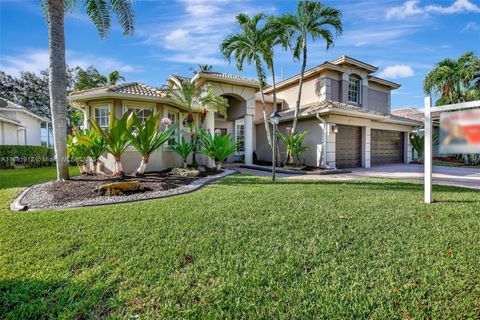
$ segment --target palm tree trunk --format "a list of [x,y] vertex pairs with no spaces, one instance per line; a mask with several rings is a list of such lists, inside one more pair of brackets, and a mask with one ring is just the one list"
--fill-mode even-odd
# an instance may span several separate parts
[[260,67],[260,62],[256,61],[257,76],[259,80],[259,88],[261,95],[262,107],[262,111],[264,122],[267,137],[267,141],[271,149],[272,147],[272,142],[269,124],[268,121],[268,116],[266,113],[266,105],[265,98],[263,90],[264,90],[263,84],[262,73]]
[[149,159],[149,156],[144,156],[142,159],[141,163],[139,167],[136,171],[136,174],[137,176],[144,175]]
[[69,178],[67,155],[67,112],[66,89],[66,73],[65,50],[64,21],[64,0],[48,0],[47,7],[48,30],[49,36],[49,84],[50,106],[51,110],[55,152],[56,158],[57,180],[64,180]]
[[116,176],[123,177],[125,174],[123,170],[123,169],[121,161],[121,157],[117,157],[119,158],[115,158],[115,167],[114,176]]
[[293,122],[291,134],[296,132],[298,117],[301,101],[302,88],[303,84],[304,73],[306,68],[307,58],[307,51],[306,40],[304,40],[305,42],[303,48],[303,56],[300,77],[298,92]]

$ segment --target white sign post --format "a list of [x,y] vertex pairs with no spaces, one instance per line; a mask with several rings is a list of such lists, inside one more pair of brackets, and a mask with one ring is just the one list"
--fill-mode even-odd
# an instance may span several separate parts
[[427,96],[429,97],[425,97],[424,104],[425,109],[424,110],[424,144],[425,142],[424,151],[424,199],[425,203],[432,203],[432,161],[433,163],[432,155],[432,139],[433,133],[431,111],[431,97]]
[[430,96],[426,96],[424,102],[424,151],[424,199],[425,203],[432,203],[432,172],[433,154],[432,149],[433,139],[433,135],[432,112],[456,111],[476,108],[480,108],[480,100],[473,101],[441,106],[442,107],[432,107],[432,101]]

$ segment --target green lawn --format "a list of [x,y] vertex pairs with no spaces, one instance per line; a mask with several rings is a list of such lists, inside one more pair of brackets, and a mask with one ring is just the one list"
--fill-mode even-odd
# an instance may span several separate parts
[[[422,204],[422,184],[385,180],[364,180],[329,182],[293,181],[280,180],[274,185],[267,179],[237,174],[189,195],[132,204],[86,209],[60,211],[15,213],[0,208],[0,319],[51,318],[75,319],[94,318],[129,319],[202,318],[365,319],[474,319],[480,317],[480,195],[478,191],[434,185],[434,195],[438,202],[431,205]],[[21,184],[27,185],[54,172],[50,168],[12,172],[17,177],[5,179],[6,171],[1,171],[0,207],[6,208]]]

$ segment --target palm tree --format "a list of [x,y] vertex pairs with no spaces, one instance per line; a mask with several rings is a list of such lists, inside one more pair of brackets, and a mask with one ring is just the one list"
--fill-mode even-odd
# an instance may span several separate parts
[[63,0],[42,0],[42,5],[46,14],[48,24],[49,44],[49,85],[50,105],[52,117],[54,144],[56,156],[57,180],[69,179],[67,155],[67,106],[66,93],[67,89],[66,80],[65,45],[64,23],[65,11],[70,10],[77,6],[81,3],[85,5],[87,14],[97,28],[102,38],[106,37],[111,25],[110,11],[114,12],[125,34],[131,34],[134,30],[134,16],[130,0],[71,0],[67,1]]
[[133,126],[133,114],[126,112],[118,121],[114,116],[112,111],[110,115],[109,129],[104,129],[99,126],[93,118],[91,120],[91,124],[94,130],[104,139],[106,146],[106,151],[110,153],[115,159],[115,163],[114,176],[124,176],[124,173],[121,162],[121,157],[125,150],[126,150],[130,143],[129,135]]
[[259,83],[259,89],[261,96],[263,117],[268,143],[272,148],[272,143],[266,108],[265,96],[263,91],[266,83],[266,77],[263,62],[274,60],[271,56],[274,52],[269,47],[272,43],[274,35],[267,23],[260,27],[259,25],[265,18],[263,12],[255,15],[251,18],[245,14],[239,14],[236,18],[242,32],[229,35],[221,44],[220,49],[226,60],[230,62],[233,54],[238,70],[243,72],[243,66],[245,62],[249,65],[253,63],[255,65],[257,76]]
[[342,33],[343,29],[341,18],[342,16],[341,12],[337,9],[323,5],[321,2],[305,0],[298,1],[297,10],[295,14],[284,14],[279,19],[282,24],[292,31],[292,38],[295,38],[293,46],[293,57],[302,61],[301,68],[297,99],[294,114],[292,129],[292,133],[296,132],[299,111],[301,102],[301,98],[304,74],[307,62],[307,49],[308,39],[310,38],[314,41],[320,38],[326,42],[327,49],[331,47],[334,43],[334,38]]
[[109,84],[111,85],[115,85],[120,81],[125,81],[125,79],[120,73],[118,70],[113,70],[108,76],[109,80]]
[[134,130],[127,132],[132,146],[142,155],[142,160],[140,166],[136,171],[136,175],[143,175],[148,163],[150,155],[168,141],[173,135],[178,124],[175,124],[169,127],[160,123],[160,113],[149,116],[144,123],[140,121],[135,113],[132,113]]
[[480,58],[472,52],[468,52],[456,59],[457,60],[448,58],[441,61],[428,73],[424,80],[424,91],[428,94],[434,93],[440,95],[440,98],[436,101],[436,105],[440,105],[463,102],[475,99],[478,95],[478,89],[475,87],[480,78]]
[[175,84],[167,89],[167,93],[170,98],[179,105],[186,109],[188,112],[188,117],[187,119],[190,127],[191,135],[191,142],[194,146],[192,158],[193,167],[197,165],[196,160],[196,154],[198,142],[198,138],[195,127],[193,125],[193,113],[196,112],[204,114],[208,111],[212,111],[217,112],[221,115],[225,115],[228,107],[228,100],[223,97],[216,96],[211,88],[205,87],[200,87],[196,82],[186,78],[174,78]]
[[198,64],[198,69],[193,68],[193,67],[188,70],[190,70],[195,74],[197,74],[201,72],[209,72],[213,71],[213,66],[208,64]]

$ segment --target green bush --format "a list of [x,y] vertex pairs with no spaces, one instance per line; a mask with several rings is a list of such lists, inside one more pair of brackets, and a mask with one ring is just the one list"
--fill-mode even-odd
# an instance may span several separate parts
[[15,164],[19,164],[23,165],[27,167],[40,167],[50,165],[54,160],[54,149],[43,146],[17,145],[0,145],[0,168],[14,168]]

